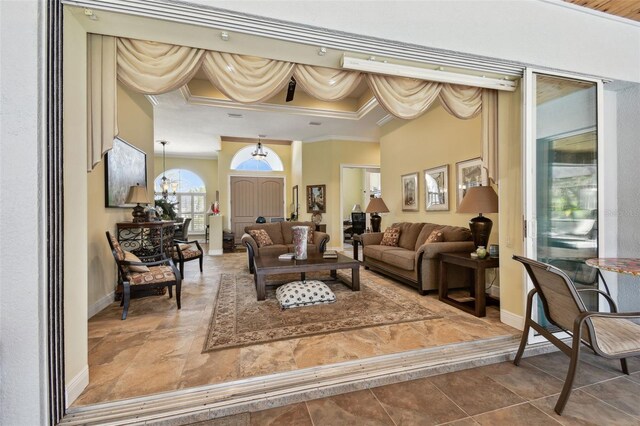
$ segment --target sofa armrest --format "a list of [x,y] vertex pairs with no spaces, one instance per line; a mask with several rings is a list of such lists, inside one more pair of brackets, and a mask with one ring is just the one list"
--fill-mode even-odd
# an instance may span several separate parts
[[476,248],[473,241],[459,241],[455,242],[446,242],[426,243],[418,248],[417,255],[423,254],[423,258],[428,259],[437,258],[440,253],[453,252],[473,252]]
[[327,243],[328,243],[330,239],[330,235],[326,233],[318,231],[314,231],[313,236],[313,240],[314,244],[317,248],[319,253],[323,253],[326,249]]
[[373,233],[366,233],[360,234],[360,237],[362,244],[363,247],[369,245],[379,245],[383,239],[384,233],[380,232],[375,232]]
[[254,238],[249,234],[246,233],[242,235],[241,241],[247,248],[252,250],[255,256],[259,256],[258,246]]

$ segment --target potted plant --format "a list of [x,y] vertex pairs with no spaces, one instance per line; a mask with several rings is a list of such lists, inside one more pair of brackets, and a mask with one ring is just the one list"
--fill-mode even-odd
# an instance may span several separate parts
[[160,215],[163,220],[176,220],[177,216],[177,212],[175,207],[178,203],[172,203],[166,200],[162,199],[155,199],[155,205],[156,209],[160,208],[161,212]]

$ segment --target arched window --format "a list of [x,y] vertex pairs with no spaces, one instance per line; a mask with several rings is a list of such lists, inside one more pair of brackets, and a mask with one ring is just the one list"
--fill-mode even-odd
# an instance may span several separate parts
[[263,145],[263,151],[268,154],[264,159],[258,160],[250,154],[255,151],[255,145],[250,145],[238,150],[232,159],[230,167],[232,170],[255,171],[283,171],[284,169],[283,164],[279,156],[274,151]]
[[173,203],[178,202],[176,209],[179,217],[192,219],[189,229],[191,233],[204,233],[206,224],[205,221],[207,208],[205,204],[206,202],[206,187],[204,182],[197,174],[185,169],[170,169],[164,173],[160,173],[154,180],[155,199],[162,198],[162,189],[161,187],[163,175],[169,180],[170,184],[168,200]]

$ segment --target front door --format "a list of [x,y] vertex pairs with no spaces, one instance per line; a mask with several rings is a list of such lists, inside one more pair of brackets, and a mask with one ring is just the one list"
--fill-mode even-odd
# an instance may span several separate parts
[[256,219],[262,215],[268,222],[272,218],[284,218],[284,178],[278,177],[266,177],[232,176],[230,179],[231,228],[235,235],[235,243],[239,245],[245,227],[256,223]]

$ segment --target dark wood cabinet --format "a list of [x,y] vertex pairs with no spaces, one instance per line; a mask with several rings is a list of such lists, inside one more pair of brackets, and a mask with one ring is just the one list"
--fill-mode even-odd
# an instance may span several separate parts
[[316,227],[315,231],[326,233],[326,224],[316,224],[315,227]]
[[170,258],[173,241],[175,225],[175,221],[159,221],[155,222],[123,222],[117,223],[117,238],[122,248],[138,256],[151,256],[164,255]]

